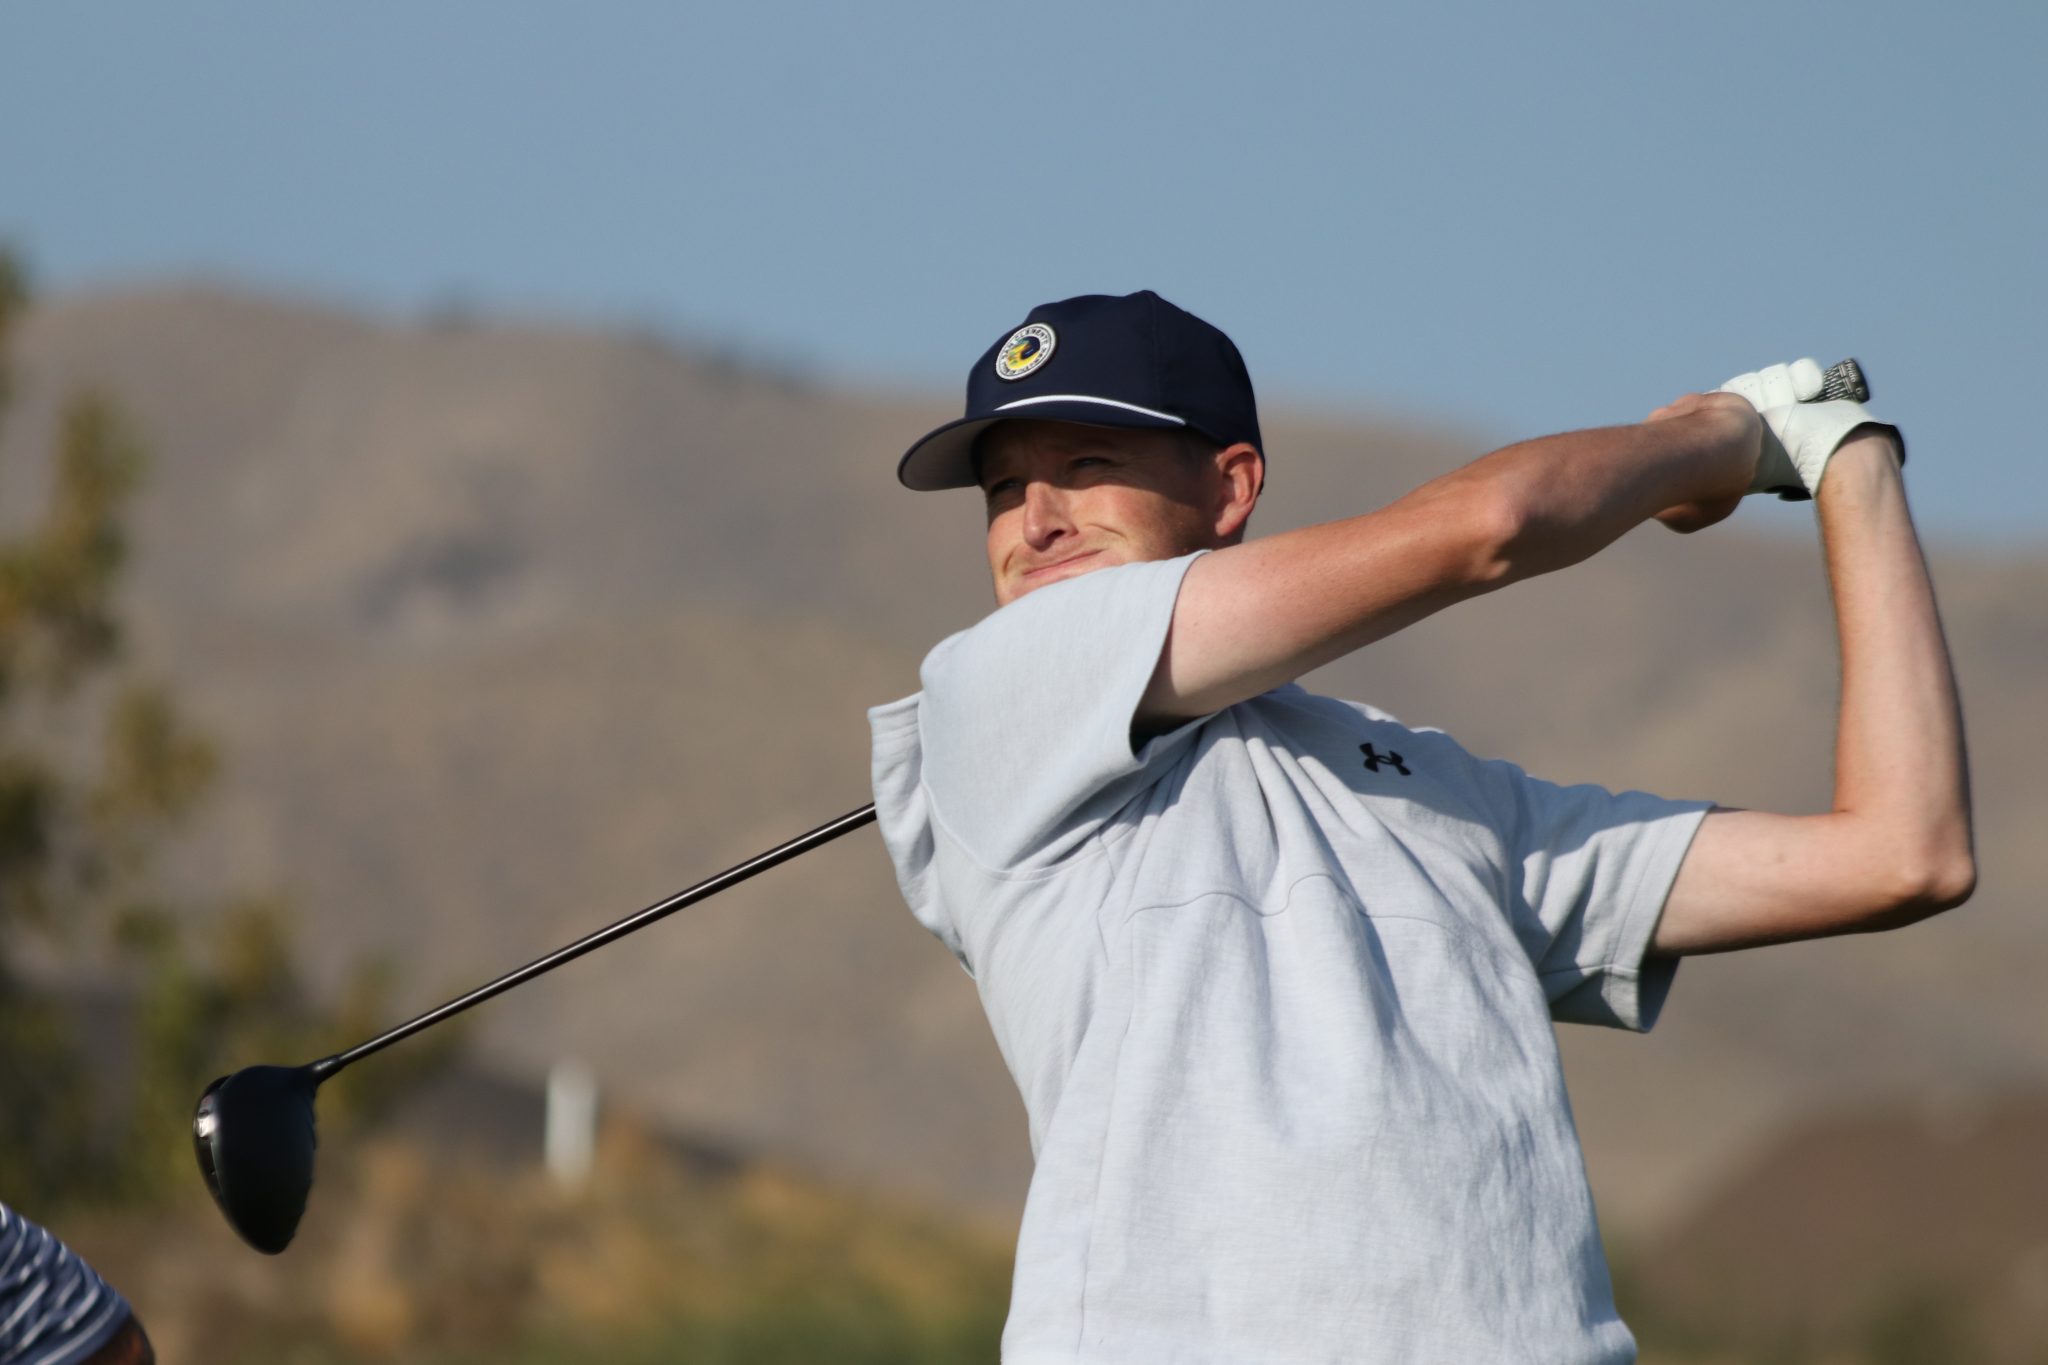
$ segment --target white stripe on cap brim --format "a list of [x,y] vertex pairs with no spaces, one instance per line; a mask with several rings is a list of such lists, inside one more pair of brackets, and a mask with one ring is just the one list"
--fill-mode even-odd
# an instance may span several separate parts
[[993,408],[943,424],[913,445],[898,464],[898,479],[907,487],[917,491],[972,487],[976,481],[971,457],[976,439],[989,428],[1005,422],[1043,415],[1049,420],[1121,428],[1193,429],[1187,419],[1129,402],[1092,395],[1058,394],[1011,401],[1008,411]]
[[1006,411],[1028,406],[1051,403],[1082,403],[1116,408],[1182,426],[1187,426],[1186,418],[1115,399],[1089,395],[1065,394],[1047,394],[1018,399],[997,406],[993,411]]

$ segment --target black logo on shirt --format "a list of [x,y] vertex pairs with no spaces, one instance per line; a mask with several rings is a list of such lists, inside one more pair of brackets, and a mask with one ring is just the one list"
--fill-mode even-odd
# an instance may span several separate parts
[[1382,764],[1391,765],[1402,777],[1411,776],[1411,772],[1398,752],[1379,753],[1370,742],[1360,746],[1366,768],[1376,773],[1380,770]]

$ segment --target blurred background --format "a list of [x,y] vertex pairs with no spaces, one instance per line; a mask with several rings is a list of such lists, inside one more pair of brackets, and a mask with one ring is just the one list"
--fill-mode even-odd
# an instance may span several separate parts
[[[1565,1034],[1563,1050],[1622,1303],[1650,1361],[2048,1362],[2048,841],[2048,725],[2048,484],[2022,398],[2044,361],[2048,13],[2035,6],[1181,5],[492,6],[427,1],[401,7],[6,6],[0,18],[0,1028],[0,1198],[65,1235],[129,1295],[167,1360],[993,1361],[1029,1159],[1019,1106],[965,976],[902,910],[878,839],[857,834],[352,1071],[323,1093],[321,1175],[297,1245],[273,1262],[235,1243],[190,1169],[189,1105],[221,1071],[318,1057],[866,800],[866,707],[912,692],[923,651],[990,607],[974,494],[908,495],[891,477],[903,446],[956,409],[967,364],[1043,299],[1151,287],[1230,331],[1261,387],[1273,483],[1255,532],[1367,509],[1510,438],[1617,421],[1771,360],[1857,355],[1911,447],[1907,477],[1940,591],[1973,738],[1981,888],[1964,910],[1900,933],[1689,962],[1654,1035]],[[1810,508],[1761,502],[1692,539],[1644,528],[1589,565],[1434,620],[1310,678],[1547,776],[1797,811],[1828,804],[1835,647]]]

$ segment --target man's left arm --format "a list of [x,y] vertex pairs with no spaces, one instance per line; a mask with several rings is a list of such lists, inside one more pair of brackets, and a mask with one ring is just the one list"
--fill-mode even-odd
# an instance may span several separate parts
[[1976,884],[1966,758],[1958,697],[1929,577],[1907,508],[1895,436],[1886,428],[1862,427],[1836,450],[1815,493],[1840,643],[1842,678],[1832,812],[1808,817],[1719,809],[1704,818],[1669,893],[1651,950],[1663,954],[1700,953],[1897,927],[1963,903]]

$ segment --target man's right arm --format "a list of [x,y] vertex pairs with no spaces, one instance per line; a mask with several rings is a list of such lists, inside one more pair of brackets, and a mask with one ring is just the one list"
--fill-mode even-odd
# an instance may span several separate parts
[[1184,578],[1165,645],[1137,715],[1141,724],[1206,714],[1266,691],[1467,598],[1581,561],[1653,516],[1680,530],[1696,529],[1728,515],[1749,486],[1761,450],[1762,422],[1749,402],[1731,394],[1692,394],[1641,424],[1551,436],[1506,447],[1430,483],[1378,511],[1233,546],[1196,559]]

